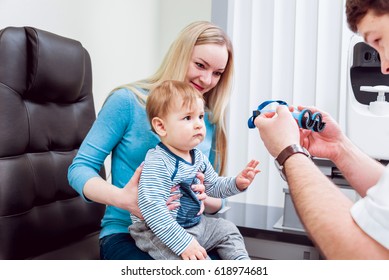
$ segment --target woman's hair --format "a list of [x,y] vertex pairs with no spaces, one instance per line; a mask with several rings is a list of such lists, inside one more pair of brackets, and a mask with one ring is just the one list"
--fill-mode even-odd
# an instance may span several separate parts
[[162,118],[166,117],[170,112],[174,111],[178,100],[182,102],[181,106],[184,107],[188,106],[190,107],[195,104],[197,99],[204,101],[202,94],[192,86],[186,82],[170,80],[166,80],[151,90],[147,100],[146,109],[147,115],[152,129],[155,133],[152,123],[153,118],[157,117]]
[[389,0],[346,0],[346,12],[347,20],[349,27],[353,32],[357,32],[357,26],[361,20],[366,14],[370,9],[377,15],[381,15],[389,13]]
[[233,73],[233,49],[232,44],[229,38],[221,28],[207,21],[198,21],[189,25],[182,30],[171,46],[158,70],[151,77],[139,81],[121,86],[115,90],[125,87],[129,89],[135,93],[142,105],[146,103],[147,96],[138,89],[150,90],[165,80],[173,80],[184,81],[186,77],[194,46],[208,44],[216,44],[226,46],[228,53],[228,60],[224,71],[215,87],[204,95],[206,110],[210,111],[210,122],[216,125],[215,150],[215,158],[214,167],[222,175],[225,170],[227,155],[226,122],[226,109],[230,98]]

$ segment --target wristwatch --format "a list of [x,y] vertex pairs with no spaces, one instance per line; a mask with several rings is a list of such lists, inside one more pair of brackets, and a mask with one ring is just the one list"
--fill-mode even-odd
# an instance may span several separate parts
[[275,159],[275,164],[282,178],[282,179],[286,181],[286,176],[284,166],[285,161],[291,156],[297,153],[300,153],[305,155],[310,158],[311,157],[309,152],[305,148],[300,145],[296,144],[292,144],[281,151],[281,152]]

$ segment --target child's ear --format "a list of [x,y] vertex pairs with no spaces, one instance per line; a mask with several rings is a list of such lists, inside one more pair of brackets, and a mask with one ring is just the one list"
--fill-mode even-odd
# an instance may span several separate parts
[[164,125],[164,121],[161,119],[157,117],[154,117],[152,120],[152,125],[156,133],[161,137],[165,136],[166,134],[165,126]]

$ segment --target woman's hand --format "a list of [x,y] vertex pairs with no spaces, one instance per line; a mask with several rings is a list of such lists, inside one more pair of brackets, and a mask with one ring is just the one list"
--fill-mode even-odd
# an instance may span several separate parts
[[[138,203],[138,187],[141,174],[143,167],[143,163],[135,170],[134,174],[130,180],[125,186],[122,190],[122,201],[125,201],[125,206],[121,208],[127,209],[131,213],[141,219],[144,219],[139,208]],[[172,201],[179,199],[181,195],[177,194],[178,195],[170,196],[166,203],[169,211],[173,210],[181,206],[180,204]],[[171,187],[171,193],[177,190],[178,186]]]
[[143,170],[143,164],[142,164],[135,170],[134,174],[128,183],[124,186],[123,191],[123,197],[126,201],[126,205],[125,209],[126,209],[132,214],[136,216],[141,219],[143,219],[143,217],[140,211],[138,204],[138,186],[142,170]]
[[[168,208],[169,211],[176,209],[180,207],[180,203],[179,200],[181,196],[182,198],[182,194],[178,193],[174,195],[170,195],[166,202],[166,204]],[[180,187],[178,184],[177,186],[173,186],[171,189],[171,193],[173,193],[177,191]]]
[[200,211],[197,214],[198,216],[202,214],[203,213],[205,208],[204,203],[205,199],[206,201],[207,196],[205,192],[204,179],[204,174],[200,172],[198,172],[196,177],[198,178],[199,182],[199,184],[195,184],[191,186],[191,189],[197,194],[197,198],[202,202],[200,207]]

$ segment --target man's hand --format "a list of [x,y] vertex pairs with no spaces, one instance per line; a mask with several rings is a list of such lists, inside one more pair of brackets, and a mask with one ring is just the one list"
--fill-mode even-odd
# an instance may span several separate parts
[[276,158],[283,149],[292,144],[298,144],[300,140],[300,131],[298,125],[296,121],[293,117],[288,107],[284,105],[281,105],[276,108],[276,112],[262,114],[257,117],[254,122],[259,131],[261,139],[262,139],[267,149],[272,156]]

